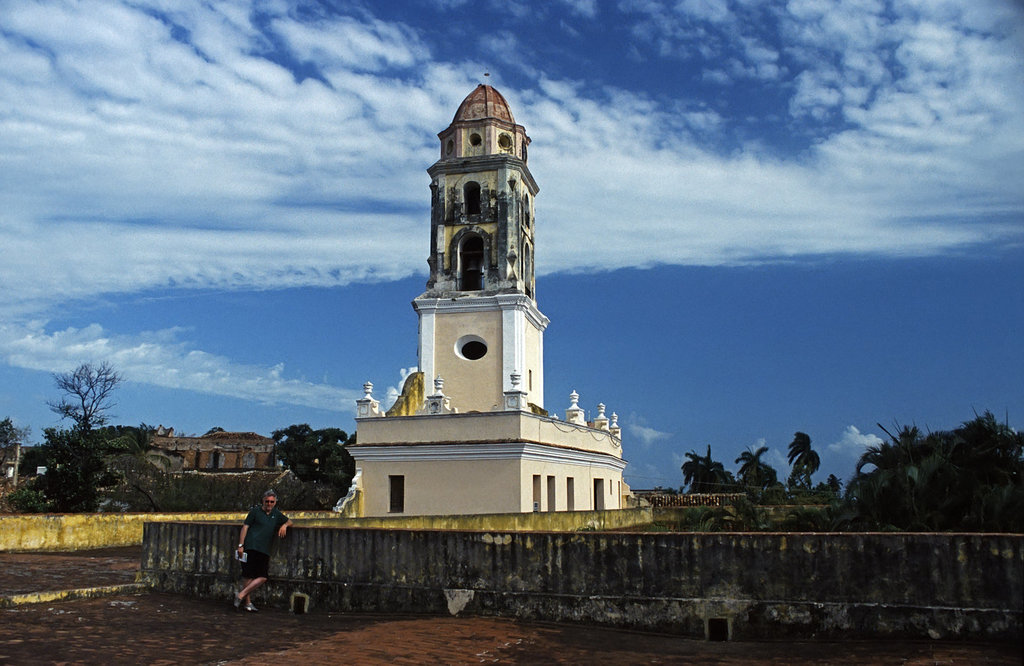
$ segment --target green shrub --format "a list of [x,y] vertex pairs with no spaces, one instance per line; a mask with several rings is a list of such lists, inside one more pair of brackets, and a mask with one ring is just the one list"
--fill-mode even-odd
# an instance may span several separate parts
[[18,511],[24,513],[42,513],[50,510],[50,506],[42,492],[26,486],[18,489],[9,494],[7,499],[11,505]]

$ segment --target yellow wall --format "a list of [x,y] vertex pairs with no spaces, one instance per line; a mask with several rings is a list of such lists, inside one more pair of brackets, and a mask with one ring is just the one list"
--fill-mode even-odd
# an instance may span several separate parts
[[[543,512],[568,510],[568,477],[573,479],[573,511],[594,511],[594,479],[603,479],[603,509],[616,509],[621,507],[621,472],[601,467],[560,463],[546,463],[538,461],[524,461],[521,482],[522,511],[532,511],[534,499],[534,476],[540,477],[539,510]],[[548,477],[554,478],[555,490],[553,508],[550,502]]]
[[648,507],[627,510],[513,513],[466,515],[385,516],[356,518],[321,518],[302,520],[301,525],[305,527],[371,528],[440,530],[499,531],[534,531],[573,532],[583,530],[607,531],[645,525],[652,523],[652,510]]
[[[193,521],[243,522],[247,512],[197,512],[193,513],[108,513],[68,514],[24,514],[0,515],[0,551],[69,551],[108,547],[138,545],[142,543],[143,525],[147,522]],[[332,515],[328,512],[285,512],[294,520],[309,518],[319,518]]]
[[[67,551],[138,545],[142,543],[143,524],[147,522],[227,522],[241,524],[246,512],[198,513],[66,514],[20,514],[0,516],[0,551]],[[385,516],[374,518],[342,518],[330,512],[288,512],[289,517],[302,526],[473,530],[496,531],[547,531],[608,530],[652,523],[652,511],[649,507],[619,511],[458,515],[412,516]]]
[[516,441],[542,443],[573,449],[603,453],[618,458],[622,457],[621,443],[607,431],[571,424],[552,418],[525,412],[509,411],[473,414],[441,415],[426,415],[410,417],[365,418],[358,420],[358,446],[409,444],[429,444],[455,442]]
[[[529,413],[508,411],[430,416],[368,418],[358,419],[359,444],[349,448],[363,474],[360,482],[363,516],[384,516],[390,514],[390,476],[404,476],[404,513],[412,515],[449,514],[480,514],[516,511],[532,512],[537,501],[540,511],[569,511],[567,478],[574,478],[572,511],[621,508],[623,488],[620,442],[607,431],[571,424]],[[601,503],[594,504],[595,478],[603,480]],[[554,479],[555,488],[553,508],[548,491],[548,476]],[[534,491],[534,475],[540,476],[540,492]]]
[[[465,313],[448,313],[435,318],[434,347],[434,372],[444,379],[444,393],[451,398],[452,407],[463,413],[471,411],[490,411],[503,405],[502,380],[502,318],[499,310],[485,312]],[[467,360],[456,355],[455,344],[463,335],[477,335],[487,343],[487,354],[478,360]],[[433,394],[432,377],[427,380],[427,394]]]
[[[387,516],[390,512],[389,475],[404,475],[405,513],[428,514],[497,513],[518,505],[518,464],[509,460],[452,460],[396,462],[395,461],[379,462],[365,461],[358,464],[363,474],[361,483],[363,488],[373,488],[374,492],[364,494],[363,512],[368,516]],[[479,483],[487,486],[485,491],[479,490]]]

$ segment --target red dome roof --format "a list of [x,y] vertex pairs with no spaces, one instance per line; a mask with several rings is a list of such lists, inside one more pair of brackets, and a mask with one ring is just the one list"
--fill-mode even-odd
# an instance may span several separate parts
[[488,85],[480,84],[462,102],[455,115],[453,122],[478,120],[488,118],[494,118],[515,124],[515,120],[504,97],[494,88]]

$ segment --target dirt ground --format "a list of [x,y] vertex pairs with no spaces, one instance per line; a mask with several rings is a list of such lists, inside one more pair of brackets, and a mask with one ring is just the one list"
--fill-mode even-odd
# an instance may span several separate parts
[[[897,664],[942,665],[1022,664],[1021,645],[912,641],[709,642],[672,636],[615,630],[591,626],[520,622],[497,618],[357,615],[321,612],[294,615],[282,608],[265,608],[257,613],[237,613],[228,601],[201,600],[161,593],[146,593],[17,606],[0,610],[0,664],[273,664],[290,663],[419,664],[710,664]],[[131,582],[138,567],[138,549],[115,549],[85,553],[41,554],[0,553],[0,596],[23,592],[84,587]]]

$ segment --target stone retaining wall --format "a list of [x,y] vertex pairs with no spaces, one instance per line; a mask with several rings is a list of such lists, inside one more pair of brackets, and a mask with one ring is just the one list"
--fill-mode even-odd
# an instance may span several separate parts
[[[1022,571],[1024,567],[1024,535],[987,534],[635,533],[566,533],[307,528],[296,527],[281,544],[271,564],[272,583],[259,593],[270,603],[286,608],[298,595],[307,595],[310,607],[340,611],[399,613],[464,613],[559,621],[576,621],[701,636],[759,638],[844,636],[1021,640],[1022,634]],[[228,600],[238,578],[238,565],[231,559],[238,527],[217,524],[153,523],[145,527],[142,576],[155,589]]]

